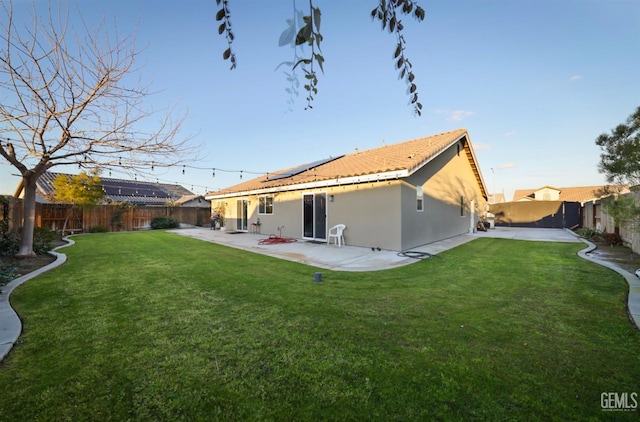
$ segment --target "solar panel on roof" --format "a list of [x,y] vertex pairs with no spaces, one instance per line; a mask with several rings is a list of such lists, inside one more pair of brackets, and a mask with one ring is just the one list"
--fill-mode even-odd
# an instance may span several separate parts
[[292,169],[286,171],[282,173],[277,174],[268,177],[267,181],[277,180],[286,178],[291,177],[304,172],[320,166],[340,158],[345,155],[339,155],[341,156],[332,157],[319,160],[309,163],[301,165]]
[[132,182],[121,180],[102,180],[103,188],[107,196],[133,196],[162,197],[167,198],[171,196],[159,186],[151,183],[139,182]]

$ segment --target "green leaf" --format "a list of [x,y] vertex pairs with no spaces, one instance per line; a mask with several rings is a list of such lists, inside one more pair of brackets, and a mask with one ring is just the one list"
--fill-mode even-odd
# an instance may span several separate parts
[[400,55],[402,51],[402,46],[399,44],[398,44],[395,51],[394,56],[394,58],[398,58]]
[[224,8],[223,8],[219,10],[216,15],[216,21],[218,21],[222,20],[225,16],[225,12]]
[[312,31],[311,25],[308,22],[308,24],[301,28],[298,32],[296,36],[295,45],[300,45],[304,43],[309,41],[311,37]]
[[225,60],[229,59],[229,58],[231,55],[231,49],[229,48],[225,50],[223,54],[223,59]]
[[311,60],[309,59],[300,59],[299,61],[295,63],[295,65],[291,68],[294,69],[295,69],[298,65],[302,63],[302,64],[307,65],[311,63]]
[[314,54],[314,56],[319,66],[321,71],[324,73],[323,65],[324,61],[324,59],[322,55],[318,54]]
[[226,24],[224,22],[219,26],[218,31],[218,33],[221,34],[225,31],[226,27]]
[[312,9],[313,11],[313,16],[316,29],[316,31],[320,31],[321,16],[321,12],[319,8],[318,9],[317,7]]
[[389,25],[389,30],[390,32],[394,32],[396,23],[396,19],[394,15],[390,20]]
[[404,62],[404,61],[403,57],[400,57],[397,62],[397,67],[399,70],[402,66]]

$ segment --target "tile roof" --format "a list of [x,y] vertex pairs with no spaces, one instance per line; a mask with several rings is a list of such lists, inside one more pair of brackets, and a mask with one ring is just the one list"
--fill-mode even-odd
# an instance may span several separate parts
[[[545,188],[551,188],[559,191],[559,201],[576,202],[584,202],[595,199],[600,198],[598,191],[604,187],[602,186],[591,186],[569,187],[563,187],[543,186],[543,187],[532,189],[520,189],[514,191],[513,201],[517,201],[521,199],[534,199],[534,193],[539,190]],[[625,186],[618,186],[621,188],[623,193],[628,192],[628,188]]]
[[[381,175],[385,178],[405,177],[420,168],[447,148],[463,137],[469,137],[465,128],[399,143],[387,145],[369,150],[355,152],[331,159],[326,162],[321,161],[309,163],[309,169],[304,169],[304,165],[276,171],[218,191],[208,193],[206,197],[216,197],[243,192],[249,192],[322,181],[340,183],[349,178],[356,182],[361,177]],[[477,163],[473,162],[472,166],[476,172],[480,185],[484,188],[481,176],[477,167]],[[475,161],[472,151],[469,146],[468,156]],[[290,177],[281,177],[287,173],[292,173]]]

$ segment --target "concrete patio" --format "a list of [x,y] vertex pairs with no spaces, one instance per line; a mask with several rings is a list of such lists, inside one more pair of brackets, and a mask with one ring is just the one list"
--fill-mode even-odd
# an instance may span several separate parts
[[302,263],[320,268],[344,271],[370,271],[388,269],[416,262],[417,258],[406,255],[429,254],[434,255],[468,242],[479,237],[493,237],[520,240],[566,242],[581,242],[571,232],[561,229],[504,228],[500,227],[484,232],[465,234],[411,249],[405,255],[397,251],[380,250],[362,247],[348,246],[337,247],[336,245],[298,239],[292,243],[285,243],[262,245],[258,242],[270,236],[263,234],[253,234],[241,232],[230,232],[198,227],[174,230],[170,232],[177,234],[279,258]]

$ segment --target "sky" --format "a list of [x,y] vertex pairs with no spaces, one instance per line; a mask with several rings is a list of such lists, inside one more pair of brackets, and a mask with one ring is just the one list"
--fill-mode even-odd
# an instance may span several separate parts
[[[594,139],[626,120],[640,104],[640,0],[443,0],[418,2],[427,12],[423,22],[404,16],[406,55],[411,61],[423,111],[420,117],[413,114],[405,82],[399,79],[394,64],[395,37],[369,18],[377,0],[313,0],[322,13],[324,73],[320,73],[313,109],[307,110],[304,89],[291,105],[282,63],[294,57],[291,46],[278,47],[278,40],[293,15],[293,0],[229,0],[237,66],[233,71],[221,55],[228,45],[218,31],[216,0],[76,0],[85,22],[92,24],[104,19],[122,34],[134,33],[140,51],[136,76],[153,87],[154,94],[145,99],[145,105],[156,110],[174,106],[178,113],[188,113],[178,138],[188,138],[200,147],[199,159],[182,166],[154,170],[153,175],[136,175],[136,179],[179,184],[198,194],[231,186],[258,175],[354,151],[360,151],[462,128],[467,128],[488,191],[502,193],[511,201],[515,189],[600,185],[607,182],[597,169],[601,152]],[[0,194],[12,194],[19,182],[16,170],[0,157]],[[14,0],[16,11],[23,17],[31,2]],[[128,178],[132,175],[113,169],[111,177]],[[59,168],[52,171],[78,173],[77,167]],[[297,0],[297,6],[304,10],[309,2]],[[47,1],[35,0],[38,8],[46,7]]]

